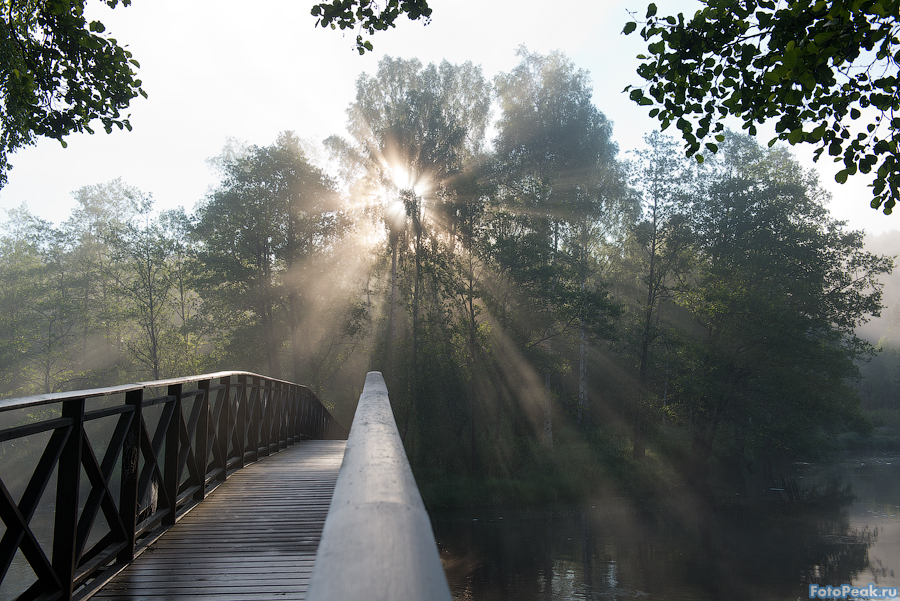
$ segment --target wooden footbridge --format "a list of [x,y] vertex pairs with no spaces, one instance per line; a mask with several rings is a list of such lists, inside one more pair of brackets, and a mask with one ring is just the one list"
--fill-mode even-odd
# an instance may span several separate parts
[[0,599],[241,600],[450,599],[429,521],[403,451],[381,373],[369,372],[349,435],[306,387],[245,372],[223,372],[202,376],[0,401],[0,517],[4,523],[0,545]]

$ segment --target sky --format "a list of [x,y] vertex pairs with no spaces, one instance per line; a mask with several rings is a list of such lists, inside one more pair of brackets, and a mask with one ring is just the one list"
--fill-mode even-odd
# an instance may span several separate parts
[[[481,66],[487,78],[512,69],[519,61],[515,51],[523,44],[532,52],[563,51],[578,67],[591,72],[595,105],[614,123],[613,138],[619,144],[621,157],[642,146],[642,137],[657,124],[622,92],[627,84],[640,84],[637,55],[644,49],[639,35],[620,35],[630,10],[644,16],[646,0],[429,0],[434,12],[429,26],[403,19],[396,28],[371,37],[375,50],[361,57],[355,50],[355,34],[318,28],[309,12],[314,0],[133,0],[132,5],[111,10],[98,0],[88,0],[89,17],[103,21],[109,34],[130,49],[141,66],[137,73],[149,98],[136,98],[130,108],[132,131],[112,132],[68,136],[65,150],[56,140],[42,140],[13,154],[9,182],[0,192],[0,209],[9,210],[25,204],[33,214],[58,224],[67,218],[75,204],[71,193],[82,187],[118,179],[153,196],[157,210],[182,206],[191,212],[217,181],[206,160],[218,155],[229,138],[256,145],[271,145],[280,131],[289,130],[314,143],[334,134],[345,135],[346,108],[355,97],[355,82],[361,73],[373,74],[381,57],[419,58],[423,63],[469,61]],[[837,168],[826,158],[816,165],[824,186],[832,192],[831,212],[853,228],[877,234],[900,228],[900,216],[887,216],[869,208],[870,193],[861,175],[842,186],[832,180]],[[656,0],[660,14],[693,13],[700,4],[695,0]],[[812,167],[812,148],[793,148],[802,164]]]

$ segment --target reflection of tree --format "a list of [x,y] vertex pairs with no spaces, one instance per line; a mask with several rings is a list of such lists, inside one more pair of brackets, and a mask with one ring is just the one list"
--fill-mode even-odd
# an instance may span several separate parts
[[734,515],[722,515],[709,519],[696,516],[685,517],[681,507],[644,507],[640,516],[626,506],[586,512],[507,512],[459,516],[436,520],[434,528],[450,585],[458,598],[495,599],[550,599],[550,585],[569,587],[573,575],[577,583],[573,591],[587,599],[638,596],[651,599],[680,597],[720,599],[797,599],[810,583],[837,584],[851,582],[867,569],[876,581],[893,572],[882,564],[869,565],[868,549],[877,538],[876,531],[851,529],[847,510],[852,499],[849,489],[833,486],[821,491],[804,507],[759,507]]
[[806,591],[809,583],[838,584],[850,582],[868,566],[868,549],[873,541],[870,532],[850,529],[848,509],[854,498],[849,486],[842,488],[833,482],[824,489],[809,491],[804,506],[763,506],[743,510],[740,515],[720,516],[707,525],[709,534],[705,544],[699,548],[689,564],[710,566],[702,574],[695,572],[692,576],[714,595],[734,599],[794,599]]

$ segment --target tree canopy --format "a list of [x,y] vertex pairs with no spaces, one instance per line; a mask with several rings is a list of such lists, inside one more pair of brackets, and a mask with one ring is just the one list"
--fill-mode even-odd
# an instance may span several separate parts
[[[376,3],[371,0],[333,0],[329,2],[323,2],[315,5],[311,10],[312,15],[318,17],[317,25],[343,30],[357,28],[371,36],[377,31],[395,27],[395,21],[402,14],[406,14],[410,20],[425,19],[426,23],[430,21],[432,10],[428,5],[427,0],[389,0],[384,8],[379,11]],[[361,33],[357,35],[356,46],[361,55],[373,49],[371,42],[364,39]]]
[[649,112],[666,130],[673,122],[682,134],[688,156],[695,155],[702,161],[702,148],[715,152],[724,138],[724,117],[737,117],[747,132],[755,136],[759,124],[774,120],[777,134],[770,146],[778,140],[816,145],[816,160],[825,152],[845,165],[834,177],[840,184],[856,173],[875,173],[871,206],[890,214],[900,196],[900,165],[897,155],[900,102],[898,87],[898,62],[900,58],[900,0],[868,0],[863,2],[790,0],[779,4],[772,0],[702,0],[704,7],[691,18],[658,15],[656,4],[649,4],[644,21],[627,22],[622,33],[629,34],[638,29],[649,46],[637,73],[648,82],[642,86],[625,87],[633,101],[653,108]]
[[[106,27],[99,21],[88,22],[84,15],[86,0],[65,1],[19,2],[3,0],[0,4],[0,120],[0,188],[6,183],[9,166],[7,155],[41,137],[55,138],[65,145],[63,138],[73,132],[93,132],[91,122],[98,118],[108,134],[114,127],[131,130],[128,118],[121,113],[137,95],[146,96],[132,68],[140,66],[130,53],[113,38],[103,35]],[[104,0],[107,6],[130,5],[130,0]]]

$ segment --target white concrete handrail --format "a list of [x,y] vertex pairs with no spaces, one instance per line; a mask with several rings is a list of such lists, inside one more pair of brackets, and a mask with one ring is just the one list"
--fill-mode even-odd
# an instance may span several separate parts
[[395,601],[452,600],[439,557],[430,522],[408,462],[392,412],[385,383],[381,372],[369,372],[352,425],[343,461],[319,546],[307,596],[310,601]]

